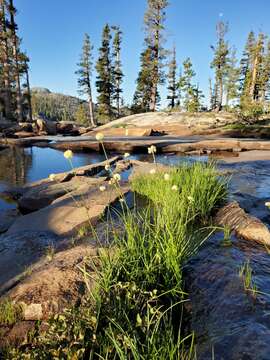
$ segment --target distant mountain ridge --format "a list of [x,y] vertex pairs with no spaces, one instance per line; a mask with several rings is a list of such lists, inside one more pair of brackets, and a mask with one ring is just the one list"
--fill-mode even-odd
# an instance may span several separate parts
[[77,122],[83,124],[88,122],[88,105],[86,101],[76,97],[59,93],[51,92],[48,88],[40,87],[33,87],[32,90],[32,102],[33,112],[34,116],[42,115],[49,119],[57,121],[72,121]]

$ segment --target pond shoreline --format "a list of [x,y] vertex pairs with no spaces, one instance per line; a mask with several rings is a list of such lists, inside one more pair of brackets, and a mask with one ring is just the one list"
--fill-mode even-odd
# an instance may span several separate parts
[[[49,229],[44,229],[40,232],[37,231],[39,227],[37,220],[31,220],[31,215],[37,213],[37,219],[40,217],[37,210],[27,215],[30,218],[25,223],[33,224],[34,228],[28,229],[24,228],[23,232],[25,236],[23,240],[20,236],[16,238],[17,231],[12,231],[2,235],[1,238],[6,240],[0,242],[2,249],[9,246],[13,242],[14,249],[22,256],[28,257],[29,265],[34,261],[34,264],[30,266],[30,270],[27,270],[28,266],[23,265],[20,270],[23,276],[19,275],[18,277],[13,275],[13,280],[7,284],[6,289],[10,289],[9,295],[13,293],[15,298],[27,303],[27,298],[24,297],[24,292],[32,294],[31,286],[37,286],[37,280],[51,273],[53,276],[57,273],[61,273],[61,269],[64,265],[68,286],[70,289],[70,297],[74,297],[75,300],[78,295],[78,292],[81,287],[82,280],[78,275],[78,273],[73,271],[74,264],[81,262],[84,257],[83,253],[88,252],[94,256],[96,246],[92,244],[88,244],[83,241],[84,233],[78,242],[73,251],[73,247],[70,248],[70,237],[64,234],[58,238],[59,234],[55,234]],[[264,219],[267,217],[267,209],[260,209],[254,205],[250,206],[251,203],[248,197],[241,198],[241,193],[237,194],[234,187],[245,178],[247,182],[245,171],[249,171],[251,177],[250,169],[256,164],[255,171],[260,176],[260,170],[268,181],[267,172],[263,170],[267,162],[262,161],[260,166],[260,161],[251,163],[240,163],[242,173],[241,174],[242,177],[237,178],[237,171],[241,170],[237,168],[237,164],[231,164],[220,163],[222,172],[232,174],[235,179],[230,190],[231,195],[240,200],[240,204],[244,205],[245,210],[249,210],[255,215],[259,215],[259,218]],[[130,168],[136,168],[136,172],[142,174],[147,173],[153,168],[153,164],[144,161],[149,161],[149,155],[144,154],[139,157],[145,162],[142,162],[137,160],[137,155],[131,156],[131,160],[122,160],[118,157],[112,169],[117,173],[122,173],[124,181],[123,186],[127,185],[127,180],[131,173]],[[44,301],[41,306],[40,298],[28,304],[26,314],[28,320],[23,322],[25,326],[28,326],[28,321],[32,321],[43,318],[44,314],[50,314],[55,311],[57,312],[63,308],[63,305],[52,306],[47,297],[44,297]],[[81,181],[84,177],[83,173],[79,169],[80,177],[80,183],[74,183],[75,187],[81,186],[86,189],[93,187],[93,192],[91,192],[91,196],[98,193],[100,198],[99,187],[104,184],[107,187],[108,178],[104,169],[104,164],[101,165],[97,163],[90,166],[94,169],[97,168],[97,172],[93,179],[93,184],[88,181]],[[161,161],[164,165],[159,165],[163,172],[169,164],[173,165],[179,163],[179,159],[184,162],[189,160],[192,163],[198,160],[202,161],[206,161],[209,156],[192,156],[186,157],[169,154],[157,155],[157,162]],[[36,182],[33,188],[37,187],[37,195],[43,192],[43,196],[47,196],[44,191],[49,184],[50,188],[54,183],[48,179]],[[60,182],[63,179],[63,184],[67,184],[72,180],[65,181],[66,175],[59,175]],[[262,207],[268,194],[260,194],[262,199],[260,201]],[[256,182],[256,176],[254,172],[254,185],[258,187],[256,191],[261,189]],[[58,199],[51,198],[55,203],[56,208],[60,204]],[[52,149],[47,150],[59,152],[59,156],[63,157],[63,152]],[[115,198],[110,198],[110,203],[117,199],[117,193]],[[59,281],[63,284],[66,282],[59,276]],[[82,193],[79,187],[76,194],[81,195]],[[24,253],[26,248],[30,250],[29,254]],[[67,191],[72,192],[73,187],[69,187]],[[33,187],[29,183],[25,189]],[[257,200],[254,198],[251,204],[255,204]],[[252,245],[247,245],[247,249],[252,249]],[[47,151],[46,148],[41,148],[40,151]],[[60,295],[54,294],[54,300]],[[68,258],[69,263],[65,262],[64,258]],[[78,281],[73,282],[75,277],[78,277]],[[48,208],[48,205],[44,205],[44,209]],[[77,154],[75,153],[74,157],[76,161]],[[63,196],[60,190],[59,197]],[[260,251],[265,252],[262,246]],[[86,170],[89,166],[82,167]],[[211,256],[211,250],[207,256]],[[36,253],[38,257],[32,257]],[[38,199],[38,203],[43,204]],[[54,250],[45,250],[50,248]],[[56,193],[57,195],[57,188],[55,188]],[[127,186],[127,194],[129,189]],[[6,265],[10,266],[10,262]],[[65,203],[68,200],[64,199]],[[79,214],[80,221],[82,220]],[[60,216],[59,221],[62,221]],[[69,221],[67,216],[66,220]],[[263,181],[261,186],[263,187]],[[38,189],[38,186],[42,186]],[[97,203],[100,205],[100,201]],[[37,227],[35,229],[35,223]],[[16,326],[13,331],[15,331]],[[63,220],[63,212],[62,217]]]

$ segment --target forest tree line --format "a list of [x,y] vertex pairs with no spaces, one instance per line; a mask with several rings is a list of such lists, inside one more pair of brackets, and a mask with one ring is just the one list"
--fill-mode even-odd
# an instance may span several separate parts
[[[79,94],[87,97],[87,101],[82,101],[76,110],[72,114],[64,108],[63,112],[65,120],[70,115],[72,120],[83,122],[88,121],[93,127],[98,123],[107,122],[128,114],[156,111],[160,108],[161,97],[159,91],[161,86],[167,85],[167,92],[168,110],[194,112],[209,110],[211,111],[234,110],[253,115],[260,114],[268,111],[270,92],[270,41],[268,36],[262,32],[255,34],[252,30],[248,35],[244,51],[241,58],[237,59],[237,52],[227,39],[229,29],[228,24],[222,21],[218,22],[216,29],[217,36],[216,43],[210,48],[214,55],[210,65],[214,75],[209,81],[209,107],[204,105],[207,94],[203,94],[196,79],[196,73],[191,59],[187,57],[181,65],[177,60],[177,49],[166,50],[166,31],[165,27],[166,17],[166,11],[169,4],[167,0],[147,0],[147,7],[144,18],[145,37],[142,51],[140,55],[140,67],[136,82],[136,86],[132,104],[128,107],[124,105],[123,86],[124,77],[121,58],[123,34],[119,26],[112,26],[105,24],[102,33],[101,45],[98,50],[98,57],[94,60],[93,51],[94,47],[89,34],[85,34],[81,55],[76,73],[78,80]],[[0,0],[1,6],[1,66],[0,71],[2,108],[6,117],[16,116],[17,120],[22,120],[24,115],[23,109],[27,109],[28,118],[31,118],[31,97],[28,72],[28,57],[20,51],[20,40],[17,35],[17,26],[14,19],[16,12],[12,0]],[[34,115],[42,112],[43,99],[34,94],[32,103]],[[50,106],[56,108],[54,102],[56,98],[51,96],[50,101],[46,101],[46,113],[51,113]],[[95,87],[97,98],[95,104],[93,100],[93,87]],[[95,69],[96,79],[92,78]]]
[[31,96],[29,80],[29,59],[24,51],[23,53],[20,48],[21,44],[21,39],[17,36],[18,28],[15,19],[16,13],[16,9],[14,6],[13,0],[0,0],[0,82],[1,86],[0,93],[0,111],[3,116],[8,119],[15,119],[19,121],[23,121],[27,117],[31,122],[32,118],[31,101]]

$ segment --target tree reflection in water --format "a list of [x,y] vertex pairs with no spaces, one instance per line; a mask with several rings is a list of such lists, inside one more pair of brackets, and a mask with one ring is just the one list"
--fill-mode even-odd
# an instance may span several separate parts
[[0,151],[0,182],[2,182],[11,185],[24,185],[27,179],[27,174],[32,165],[33,154],[32,153],[32,148],[27,148],[27,149],[16,147],[11,148]]

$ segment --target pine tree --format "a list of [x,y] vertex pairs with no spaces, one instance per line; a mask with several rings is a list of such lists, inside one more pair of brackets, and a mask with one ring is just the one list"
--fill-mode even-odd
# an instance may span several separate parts
[[93,47],[90,40],[90,36],[87,34],[85,34],[81,57],[80,61],[78,64],[79,69],[75,73],[80,77],[78,78],[79,94],[88,96],[89,112],[89,117],[91,126],[96,126],[94,112],[94,108],[92,96],[92,88],[91,84],[92,68],[92,64],[93,66],[92,60],[93,56],[92,55]]
[[251,77],[252,58],[252,54],[253,54],[256,42],[255,35],[253,31],[251,31],[248,36],[247,42],[245,46],[245,50],[244,51],[243,56],[240,62],[241,69],[240,74],[240,87],[239,89],[241,93],[241,101],[249,96],[250,91]]
[[19,53],[18,58],[20,66],[20,76],[25,78],[25,84],[22,86],[26,89],[25,91],[25,95],[27,102],[27,120],[31,122],[32,122],[33,118],[32,105],[32,100],[30,84],[29,75],[29,57],[24,53]]
[[98,74],[96,84],[98,95],[98,113],[101,120],[105,122],[111,120],[112,116],[112,102],[113,86],[112,79],[113,81],[112,69],[111,48],[110,50],[111,34],[110,27],[107,23],[103,29],[102,40],[102,44],[99,50],[99,57],[96,66],[96,70]]
[[119,27],[116,26],[111,28],[115,31],[113,42],[113,63],[112,65],[113,71],[112,75],[113,79],[113,99],[115,100],[116,104],[117,114],[117,118],[120,118],[121,95],[123,91],[121,87],[121,85],[123,81],[123,77],[124,75],[122,71],[121,54],[122,32]]
[[196,97],[195,92],[197,91],[193,84],[192,85],[193,79],[196,75],[195,71],[193,70],[193,66],[190,58],[187,58],[183,63],[183,73],[179,80],[179,84],[178,85],[184,95],[184,110],[192,112],[193,110],[193,105],[195,97]]
[[11,78],[10,61],[9,51],[8,36],[6,22],[6,4],[5,0],[0,0],[0,57],[2,68],[2,72],[4,99],[4,114],[7,119],[12,118],[11,95],[11,81],[10,76]]
[[228,42],[225,41],[225,36],[228,31],[228,25],[223,22],[219,22],[216,27],[217,31],[217,36],[218,38],[216,46],[210,46],[214,52],[214,58],[211,64],[211,68],[215,69],[215,90],[216,106],[216,110],[219,111],[222,109],[223,99],[224,85],[225,79],[227,72],[229,58],[228,57],[229,53],[229,49]]
[[253,52],[252,53],[252,59],[251,76],[251,80],[249,92],[249,95],[252,100],[257,100],[259,99],[260,87],[260,79],[261,67],[263,66],[264,56],[264,47],[265,35],[262,33],[260,33]]
[[166,53],[163,47],[164,37],[163,33],[164,31],[164,25],[166,17],[166,9],[168,5],[168,0],[148,0],[148,7],[144,19],[146,36],[145,39],[145,49],[141,54],[141,69],[138,76],[137,83],[137,88],[134,97],[134,108],[141,107],[143,111],[155,111],[159,100],[158,85],[163,84],[164,80],[163,62],[166,56]]
[[18,28],[16,23],[15,21],[16,9],[13,4],[13,0],[8,0],[8,11],[10,16],[8,26],[9,29],[11,34],[11,39],[12,49],[13,61],[14,75],[16,87],[16,100],[17,108],[16,110],[18,121],[21,122],[23,121],[22,95],[21,88],[20,79],[19,50],[19,41],[16,33]]
[[260,100],[263,104],[267,98],[268,96],[269,98],[270,86],[270,40],[268,40],[267,45],[266,51],[263,60],[262,67],[260,77]]
[[240,73],[240,71],[237,65],[236,49],[234,48],[233,48],[228,57],[227,73],[226,75],[225,82],[226,102],[226,106],[228,106],[231,100],[232,100],[238,97],[238,81]]
[[250,32],[248,38],[243,55],[241,62],[241,76],[240,80],[241,102],[243,108],[252,102],[260,102],[263,104],[266,98],[266,94],[268,90],[270,75],[270,42],[265,47],[266,36],[261,32],[256,39],[254,32]]
[[169,105],[169,107],[173,109],[174,108],[176,104],[176,100],[178,99],[178,93],[177,95],[178,87],[178,86],[176,78],[177,69],[176,54],[176,49],[174,46],[172,53],[172,58],[169,64],[168,81],[168,89],[169,93],[167,97],[168,100],[170,100]]

